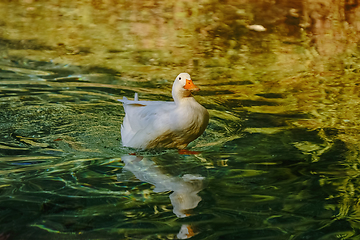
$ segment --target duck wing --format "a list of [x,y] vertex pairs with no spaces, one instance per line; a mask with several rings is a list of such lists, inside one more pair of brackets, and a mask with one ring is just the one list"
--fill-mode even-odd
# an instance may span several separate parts
[[135,100],[129,100],[125,97],[119,101],[123,103],[125,115],[121,129],[122,141],[124,146],[132,147],[137,148],[145,148],[149,141],[155,138],[159,135],[168,130],[170,119],[171,112],[175,110],[176,106],[174,102],[152,101],[139,101],[135,95]]

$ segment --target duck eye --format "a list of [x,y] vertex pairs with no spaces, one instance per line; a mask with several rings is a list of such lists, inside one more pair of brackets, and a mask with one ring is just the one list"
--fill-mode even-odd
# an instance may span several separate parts
[[179,80],[181,80],[181,77],[179,77]]

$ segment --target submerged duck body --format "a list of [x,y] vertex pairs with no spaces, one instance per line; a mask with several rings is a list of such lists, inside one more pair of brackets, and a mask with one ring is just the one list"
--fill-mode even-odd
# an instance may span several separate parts
[[192,141],[199,137],[205,130],[208,124],[209,119],[209,115],[206,109],[202,106],[192,97],[191,92],[200,90],[193,83],[189,74],[185,73],[180,73],[175,80],[172,89],[172,94],[174,101],[170,102],[156,101],[139,101],[136,93],[134,100],[128,100],[125,96],[121,101],[124,107],[125,115],[121,129],[122,142],[124,146],[140,149],[167,148],[174,148],[183,149]]

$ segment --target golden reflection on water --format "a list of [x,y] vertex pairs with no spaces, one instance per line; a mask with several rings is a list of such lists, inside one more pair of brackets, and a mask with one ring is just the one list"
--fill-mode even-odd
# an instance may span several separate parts
[[[265,1],[227,1],[223,2],[209,1],[97,1],[83,2],[61,1],[31,1],[22,1],[2,2],[0,10],[3,16],[0,35],[7,47],[6,51],[11,55],[24,55],[33,59],[69,64],[101,66],[117,70],[125,74],[148,77],[149,72],[157,78],[166,76],[164,72],[175,76],[180,71],[192,71],[200,76],[206,75],[207,79],[212,79],[236,76],[245,69],[255,72],[260,68],[280,70],[287,74],[317,68],[319,56],[334,56],[353,49],[359,39],[359,20],[356,14],[358,6],[338,1],[333,4],[323,1],[302,1],[276,4]],[[264,32],[252,31],[248,26],[261,23],[268,30]],[[345,15],[339,15],[338,11],[343,11]],[[214,68],[211,72],[203,68]]]

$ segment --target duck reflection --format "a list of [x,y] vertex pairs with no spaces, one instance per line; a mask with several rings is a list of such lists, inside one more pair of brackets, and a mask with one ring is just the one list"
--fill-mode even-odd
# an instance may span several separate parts
[[[148,158],[141,156],[127,155],[122,157],[122,160],[125,164],[123,170],[127,170],[134,174],[137,179],[151,184],[155,186],[154,192],[160,192],[173,191],[169,196],[173,207],[173,212],[177,217],[182,218],[190,216],[189,211],[197,207],[198,203],[202,200],[198,194],[203,188],[205,177],[197,174],[184,174],[182,177],[169,175],[162,172],[160,167],[154,162]],[[180,239],[185,239],[196,235],[189,224],[183,224],[177,236]],[[118,176],[118,178],[122,176]]]

